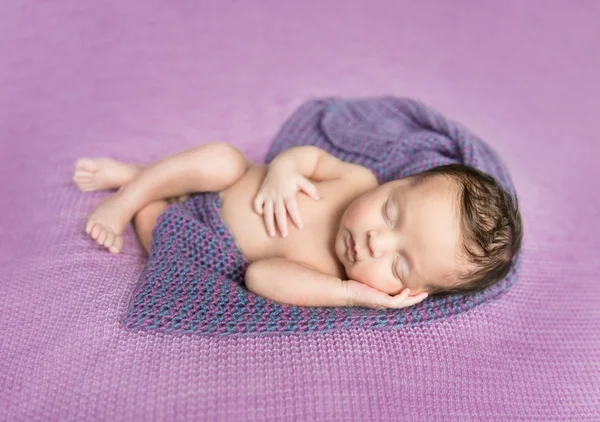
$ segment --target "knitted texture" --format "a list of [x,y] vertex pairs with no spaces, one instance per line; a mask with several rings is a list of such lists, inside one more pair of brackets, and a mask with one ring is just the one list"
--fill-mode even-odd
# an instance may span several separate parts
[[[192,195],[188,201],[170,207],[160,215],[154,230],[150,257],[134,294],[137,299],[132,303],[124,323],[130,328],[159,329],[166,326],[171,330],[214,332],[225,327],[235,332],[238,315],[244,306],[243,300],[236,303],[236,298],[243,291],[237,286],[243,282],[245,271],[249,264],[235,243],[234,239],[220,217],[219,210],[222,204],[217,192],[206,192]],[[233,315],[227,315],[230,305],[236,309]]]
[[[272,301],[249,292],[243,284],[245,271],[249,263],[243,256],[219,214],[221,202],[217,193],[194,194],[187,202],[170,206],[157,221],[148,263],[139,281],[123,323],[130,330],[175,331],[200,335],[257,335],[364,328],[386,329],[425,323],[464,312],[499,296],[513,284],[517,276],[518,259],[505,279],[482,292],[471,295],[456,295],[443,298],[430,297],[416,305],[404,309],[330,308],[310,308],[293,306]],[[451,163],[462,163],[474,166],[496,177],[515,198],[516,194],[507,170],[496,153],[486,144],[457,123],[449,121],[433,109],[413,100],[390,97],[355,99],[328,98],[311,100],[302,106],[284,123],[267,156],[268,163],[280,152],[295,145],[315,145],[346,161],[360,164],[371,169],[381,183],[411,175],[433,167]]]
[[[600,211],[598,117],[600,58],[600,1],[391,1],[351,0],[174,2],[162,0],[54,1],[2,0],[0,13],[0,422],[282,422],[600,422]],[[112,192],[81,193],[71,179],[76,158],[106,156],[130,163],[147,163],[211,140],[228,140],[257,163],[264,157],[284,120],[311,95],[367,95],[386,92],[423,98],[467,124],[502,154],[518,189],[526,233],[519,279],[501,298],[452,317],[397,329],[357,329],[293,335],[208,337],[123,329],[121,323],[148,259],[130,223],[125,230],[123,252],[115,256],[92,240],[83,228],[92,211]]]

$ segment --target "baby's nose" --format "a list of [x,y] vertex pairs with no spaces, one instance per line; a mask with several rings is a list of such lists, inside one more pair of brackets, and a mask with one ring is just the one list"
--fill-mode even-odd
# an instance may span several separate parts
[[394,247],[393,237],[388,233],[382,233],[372,230],[367,233],[369,249],[372,257],[377,258],[379,257]]

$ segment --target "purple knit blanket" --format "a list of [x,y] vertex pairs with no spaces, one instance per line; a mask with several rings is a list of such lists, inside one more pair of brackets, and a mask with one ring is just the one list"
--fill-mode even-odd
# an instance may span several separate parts
[[[516,259],[508,276],[501,282],[482,292],[473,295],[429,298],[414,306],[402,309],[332,308],[306,308],[276,303],[249,292],[244,285],[244,271],[248,265],[219,216],[220,201],[216,193],[195,194],[186,202],[173,205],[160,216],[153,234],[152,250],[145,268],[137,284],[123,322],[125,327],[134,331],[143,330],[213,336],[236,335],[276,335],[365,328],[384,329],[427,323],[461,313],[501,296],[517,279],[520,258]],[[281,151],[296,145],[316,145],[345,161],[361,164],[371,169],[381,183],[415,174],[440,165],[461,163],[473,166],[493,176],[516,198],[516,193],[507,168],[493,149],[458,123],[447,119],[431,108],[415,100],[388,96],[357,99],[326,98],[310,100],[300,107],[284,122],[266,157],[267,164]]]

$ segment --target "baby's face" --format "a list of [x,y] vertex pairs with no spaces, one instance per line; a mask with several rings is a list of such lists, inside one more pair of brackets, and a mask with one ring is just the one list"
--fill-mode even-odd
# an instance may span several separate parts
[[[412,178],[391,181],[372,190],[355,199],[344,212],[336,238],[335,248],[338,258],[345,267],[348,278],[361,282],[386,293],[396,294],[406,287],[410,288],[410,296],[430,291],[431,286],[449,286],[455,283],[460,261],[458,257],[461,248],[460,221],[458,210],[458,190],[455,182],[445,177],[433,177],[415,186]],[[349,245],[356,246],[356,253],[349,249]]]

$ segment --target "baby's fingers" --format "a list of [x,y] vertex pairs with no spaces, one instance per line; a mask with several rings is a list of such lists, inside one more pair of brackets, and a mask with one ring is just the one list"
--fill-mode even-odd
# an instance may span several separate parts
[[275,208],[275,214],[280,232],[283,237],[287,237],[287,214],[283,199],[281,198],[277,198]]
[[402,308],[408,306],[406,303],[410,291],[408,288],[404,288],[401,293],[394,296],[389,296],[388,294],[388,307],[393,308]]
[[427,298],[428,294],[425,292],[418,294],[418,295],[407,298],[405,302],[407,304],[404,306],[411,306],[421,302],[422,301],[426,298]]
[[320,199],[316,186],[307,179],[303,177],[299,179],[298,184],[299,188],[313,198],[313,199],[318,200]]
[[270,200],[266,200],[264,206],[263,212],[263,216],[268,233],[271,237],[275,235],[274,221],[273,208],[273,202]]
[[392,305],[391,307],[399,309],[404,308],[415,305],[423,300],[427,297],[427,293],[423,292],[417,295],[409,297],[410,289],[406,288],[399,294],[395,296],[391,297],[391,301]]
[[255,212],[260,215],[263,215],[263,206],[265,201],[264,196],[260,192],[255,198],[253,202],[253,207]]
[[295,198],[291,197],[292,198],[288,198],[284,199],[284,202],[287,209],[292,219],[292,220],[299,229],[303,229],[303,224],[298,207],[297,203]]

